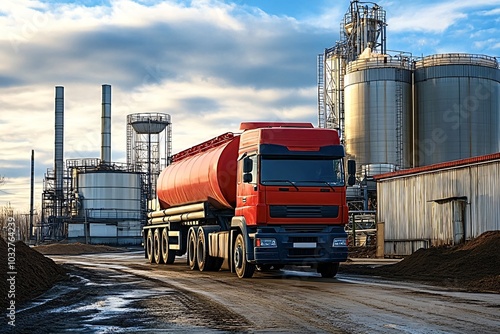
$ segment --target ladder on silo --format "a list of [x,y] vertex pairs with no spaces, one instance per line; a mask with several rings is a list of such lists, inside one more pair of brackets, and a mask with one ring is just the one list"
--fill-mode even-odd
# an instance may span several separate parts
[[345,106],[344,101],[345,97],[344,84],[344,79],[346,71],[346,67],[345,64],[341,58],[339,58],[338,62],[339,73],[337,90],[338,92],[338,100],[337,102],[338,106],[339,126],[342,145],[343,143],[344,145],[346,136],[345,135]]
[[395,109],[396,115],[396,164],[400,169],[404,168],[403,163],[403,86],[403,72],[402,68],[396,68],[396,79],[395,77],[396,84],[395,88],[396,92],[396,111]]
[[326,128],[325,104],[324,101],[324,54],[319,54],[318,57],[318,85],[318,128]]

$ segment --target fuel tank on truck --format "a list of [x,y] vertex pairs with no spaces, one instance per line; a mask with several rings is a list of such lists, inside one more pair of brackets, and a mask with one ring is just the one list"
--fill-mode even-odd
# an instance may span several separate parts
[[172,163],[162,171],[157,182],[157,193],[161,208],[164,209],[175,206],[208,201],[216,208],[234,208],[236,203],[236,177],[238,150],[240,137],[229,133],[220,136],[174,155]]

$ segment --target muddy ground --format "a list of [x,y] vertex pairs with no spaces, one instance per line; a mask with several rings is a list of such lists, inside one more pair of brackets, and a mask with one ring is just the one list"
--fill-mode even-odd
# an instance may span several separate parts
[[[419,251],[396,264],[384,265],[384,261],[369,260],[375,250],[366,249],[351,249],[352,260],[342,264],[337,279],[323,279],[314,271],[286,269],[273,273],[257,272],[251,280],[241,280],[225,270],[215,273],[190,271],[181,257],[171,266],[148,264],[140,249],[131,250],[76,244],[43,246],[35,249],[64,255],[50,255],[54,262],[32,248],[22,245],[16,246],[16,264],[19,268],[19,287],[19,296],[23,296],[24,302],[17,302],[16,328],[0,327],[0,332],[41,333],[258,333],[396,333],[402,332],[443,334],[454,333],[489,333],[500,327],[497,312],[500,305],[498,259],[500,232],[488,232],[475,240],[459,247],[439,248]],[[39,287],[44,275],[60,281],[40,297]],[[459,271],[464,265],[468,268],[475,267],[468,274]],[[482,291],[495,292],[476,294],[469,291]],[[4,254],[4,245],[0,242],[0,251]],[[425,282],[424,286],[410,281]]]
[[[339,273],[378,276],[390,279],[421,282],[446,287],[451,287],[474,292],[489,292],[500,293],[500,242],[500,231],[489,231],[475,239],[459,246],[421,249],[396,264],[379,266],[361,264],[351,261],[341,264]],[[32,249],[20,241],[15,243],[16,264],[16,303],[21,305],[39,295],[45,291],[58,281],[68,279],[68,269],[58,265],[44,255],[66,254],[71,255],[108,252],[121,252],[127,249],[101,245],[69,244],[57,244],[38,246]],[[2,291],[1,308],[7,307],[8,303],[7,294],[9,287],[5,276],[7,272],[7,243],[0,238],[0,269],[3,275],[0,285]],[[374,257],[375,251],[373,246],[363,248],[351,248],[350,253],[352,258],[367,258]]]
[[284,334],[322,333],[389,334],[395,333],[444,334],[494,333],[500,326],[498,311],[500,304],[500,294],[479,294],[401,281],[391,281],[366,275],[339,274],[333,279],[325,279],[313,270],[290,268],[268,272],[256,272],[252,279],[240,279],[228,271],[210,272],[191,271],[187,265],[185,257],[177,259],[173,265],[149,264],[140,250],[129,252],[50,256],[55,262],[63,265],[70,273],[70,280],[60,281],[56,286],[17,311],[16,329],[22,333],[175,333],[198,334],[213,333]]

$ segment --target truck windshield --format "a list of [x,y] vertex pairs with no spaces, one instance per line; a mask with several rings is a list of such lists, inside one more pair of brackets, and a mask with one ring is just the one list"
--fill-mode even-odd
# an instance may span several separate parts
[[308,158],[306,159],[285,157],[287,158],[277,157],[272,157],[262,156],[260,169],[261,173],[260,178],[261,183],[265,185],[281,185],[308,186],[344,186],[343,159]]

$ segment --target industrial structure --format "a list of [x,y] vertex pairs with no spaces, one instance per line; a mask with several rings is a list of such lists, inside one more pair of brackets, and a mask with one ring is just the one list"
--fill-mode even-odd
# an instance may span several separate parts
[[348,155],[357,161],[359,178],[364,178],[386,172],[493,153],[500,151],[500,93],[500,73],[498,60],[494,57],[469,54],[442,54],[414,58],[410,52],[392,52],[387,50],[385,11],[379,6],[371,2],[351,1],[350,6],[341,24],[340,41],[318,56],[318,113],[319,127],[338,129],[341,133]]
[[458,244],[476,237],[487,231],[500,230],[500,208],[498,204],[500,196],[500,152],[493,154],[419,167],[376,176],[378,187],[378,204],[377,221],[385,227],[384,254],[388,256],[406,256],[419,249],[434,246]]
[[150,202],[156,198],[156,181],[162,170],[169,164],[168,160],[172,149],[171,144],[172,131],[170,115],[161,113],[136,113],[127,116],[127,164],[137,171],[145,172],[148,176],[146,180],[146,188],[147,198]]
[[[170,116],[166,114],[136,114],[128,116],[127,134],[127,162],[113,162],[111,158],[111,85],[102,85],[101,146],[101,158],[68,159],[64,167],[64,87],[56,86],[55,101],[55,138],[54,169],[46,172],[43,184],[41,225],[37,234],[41,240],[66,240],[73,242],[116,244],[141,244],[141,228],[146,224],[146,216],[154,181],[169,160],[171,150],[170,137]],[[146,135],[146,141],[138,136]],[[162,143],[159,138],[166,138]],[[128,129],[133,128],[136,134]]]
[[349,158],[356,160],[358,184],[347,190],[350,211],[353,215],[350,225],[355,223],[354,215],[370,213],[373,218],[371,227],[375,227],[375,213],[378,197],[375,176],[407,169],[464,159],[500,152],[500,72],[498,60],[493,56],[453,53],[414,57],[411,52],[389,51],[386,45],[386,12],[376,3],[352,0],[340,26],[340,40],[333,46],[318,55],[318,125],[322,128],[333,128],[339,130]]

